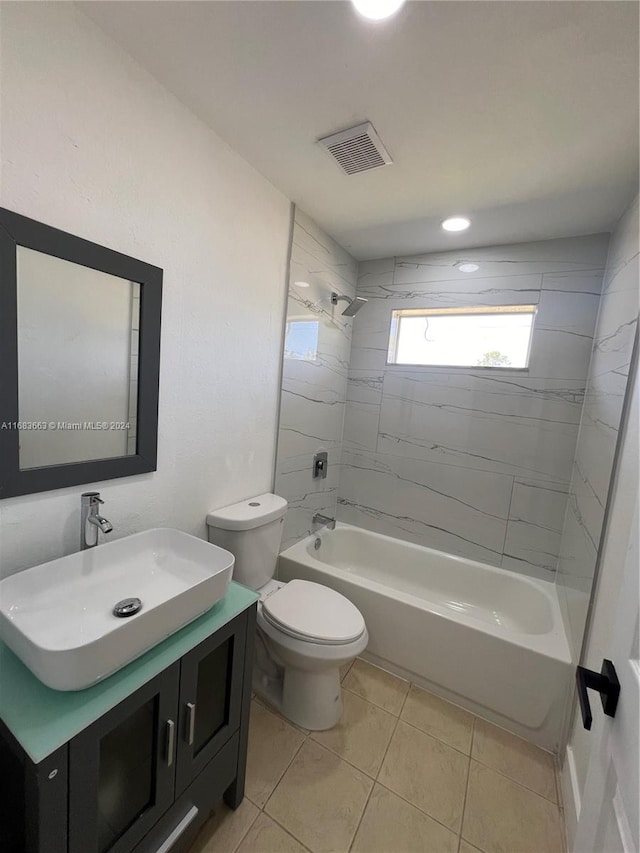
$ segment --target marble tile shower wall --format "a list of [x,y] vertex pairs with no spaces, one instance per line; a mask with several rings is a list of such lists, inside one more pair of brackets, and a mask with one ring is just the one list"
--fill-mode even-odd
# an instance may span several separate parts
[[[330,300],[332,290],[353,299],[357,280],[357,262],[300,210],[295,211],[286,322],[279,432],[275,482],[275,491],[289,501],[289,509],[285,519],[282,547],[287,547],[310,533],[312,515],[318,511],[335,516],[341,466],[342,442],[353,319],[342,317],[345,301],[334,307]],[[323,450],[330,456],[327,479],[312,479],[313,454]]]
[[[548,580],[554,577],[600,297],[609,235],[592,236],[373,261],[360,263],[357,293],[370,301],[355,318],[350,363],[338,512],[339,519],[406,540]],[[497,369],[410,368],[386,365],[391,309],[536,304],[537,310],[528,371]],[[477,273],[461,273],[454,265],[463,260],[480,264]]]
[[594,344],[572,474],[559,561],[557,582],[560,600],[563,606],[572,650],[576,658],[580,650],[595,568],[606,503],[638,321],[640,272],[639,265],[639,214],[637,197],[612,235],[595,334]]

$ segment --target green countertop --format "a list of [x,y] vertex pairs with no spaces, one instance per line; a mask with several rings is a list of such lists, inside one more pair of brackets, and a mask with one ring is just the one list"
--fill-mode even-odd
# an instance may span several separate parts
[[93,686],[80,691],[55,691],[42,684],[0,640],[0,717],[33,761],[38,763],[147,682],[165,669],[258,600],[256,593],[232,581],[225,597],[203,615],[109,677]]

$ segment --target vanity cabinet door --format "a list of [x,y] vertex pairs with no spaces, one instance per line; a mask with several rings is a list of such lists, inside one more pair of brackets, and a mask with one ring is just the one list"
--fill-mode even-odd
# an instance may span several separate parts
[[70,741],[69,760],[69,853],[129,853],[173,802],[177,724],[176,715],[178,699],[180,664],[176,663],[141,688]]
[[[181,662],[178,752],[176,774],[176,796],[177,798],[239,728],[242,699],[243,674],[245,666],[245,654],[247,618],[244,612],[237,617],[186,655]],[[251,678],[250,671],[246,677]]]

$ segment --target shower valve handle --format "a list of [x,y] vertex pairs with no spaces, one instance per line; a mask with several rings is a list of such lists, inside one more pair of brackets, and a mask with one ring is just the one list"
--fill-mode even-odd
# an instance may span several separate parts
[[313,469],[312,474],[313,478],[321,478],[323,479],[327,477],[328,461],[328,456],[327,452],[323,451],[315,454],[313,461]]

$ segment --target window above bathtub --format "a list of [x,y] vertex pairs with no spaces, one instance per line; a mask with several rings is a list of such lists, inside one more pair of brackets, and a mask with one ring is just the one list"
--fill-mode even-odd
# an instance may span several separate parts
[[284,350],[284,358],[315,362],[317,358],[319,333],[319,321],[311,319],[288,319],[286,323]]
[[507,306],[476,306],[459,308],[403,309],[392,311],[387,364],[414,366],[427,366],[508,369],[525,369],[528,365],[531,340],[536,310],[536,305],[511,305]]

